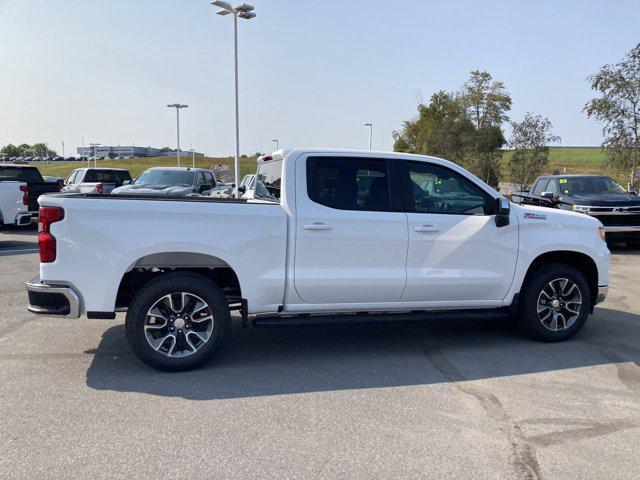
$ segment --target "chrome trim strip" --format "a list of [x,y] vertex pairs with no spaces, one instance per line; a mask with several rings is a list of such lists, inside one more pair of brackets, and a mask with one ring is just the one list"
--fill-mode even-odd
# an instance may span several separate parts
[[606,297],[608,293],[609,287],[607,286],[599,286],[598,289],[598,293],[596,299],[595,304],[598,304],[605,300]]
[[606,232],[612,233],[621,232],[640,232],[640,225],[638,226],[604,226],[605,233]]
[[[26,290],[41,293],[56,293],[64,295],[69,302],[70,310],[68,315],[65,315],[65,317],[76,319],[80,317],[80,299],[77,293],[72,289],[74,288],[64,285],[52,285],[41,282],[39,275],[37,275],[26,283]],[[41,314],[36,311],[32,311],[29,304],[29,309],[32,313]]]

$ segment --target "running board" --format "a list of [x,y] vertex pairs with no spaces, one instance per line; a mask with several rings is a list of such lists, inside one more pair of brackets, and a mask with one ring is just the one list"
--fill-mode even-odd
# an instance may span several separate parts
[[403,313],[362,313],[321,315],[323,314],[288,316],[277,316],[253,317],[252,322],[254,327],[261,328],[299,327],[314,326],[338,326],[368,324],[438,321],[448,321],[457,319],[474,320],[505,319],[509,318],[509,311],[504,308],[499,309],[462,310],[430,311],[415,311]]

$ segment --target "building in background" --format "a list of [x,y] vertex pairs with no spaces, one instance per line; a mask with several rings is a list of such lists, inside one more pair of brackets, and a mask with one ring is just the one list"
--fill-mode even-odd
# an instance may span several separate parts
[[[77,147],[77,152],[79,156],[84,157],[113,158],[123,157],[123,158],[146,157],[169,156],[177,156],[177,152],[173,150],[160,149],[149,147],[125,146],[104,146],[93,146]],[[181,150],[181,156],[188,157],[192,155],[190,151]],[[204,157],[204,153],[195,152],[195,156],[199,158]]]

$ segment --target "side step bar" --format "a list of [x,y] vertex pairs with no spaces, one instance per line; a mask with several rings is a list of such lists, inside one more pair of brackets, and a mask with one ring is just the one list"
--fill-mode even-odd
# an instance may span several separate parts
[[319,315],[276,316],[254,317],[252,321],[254,328],[270,328],[320,326],[330,325],[335,326],[366,324],[398,323],[407,322],[444,321],[463,318],[469,320],[509,319],[509,310],[505,308],[499,309],[461,310],[431,311],[415,311],[400,313],[368,313]]

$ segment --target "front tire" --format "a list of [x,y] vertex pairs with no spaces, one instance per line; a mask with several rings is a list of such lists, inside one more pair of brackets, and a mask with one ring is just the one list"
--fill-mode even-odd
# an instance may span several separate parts
[[230,314],[226,298],[220,289],[206,277],[188,272],[175,272],[162,275],[150,281],[135,295],[128,309],[125,325],[127,339],[134,353],[144,362],[154,368],[166,371],[183,371],[198,368],[212,359],[221,348],[230,325]]
[[518,322],[520,329],[530,336],[541,341],[554,342],[568,340],[580,331],[584,325],[591,310],[592,297],[588,282],[583,274],[578,270],[570,265],[559,263],[554,263],[541,266],[527,276],[518,307]]

